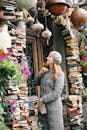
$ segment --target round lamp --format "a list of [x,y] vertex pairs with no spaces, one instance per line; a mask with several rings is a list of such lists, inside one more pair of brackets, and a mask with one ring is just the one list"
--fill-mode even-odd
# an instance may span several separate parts
[[31,9],[29,8],[35,7],[36,9],[37,4],[37,0],[16,0],[16,1],[18,8],[23,9]]
[[81,28],[83,26],[85,26],[83,25],[87,23],[87,11],[85,9],[81,8],[78,8],[74,9],[74,10],[71,15],[70,19],[73,24],[76,28]]
[[57,16],[64,14],[67,8],[67,7],[71,6],[64,0],[48,0],[47,4],[46,2],[46,7],[52,15]]

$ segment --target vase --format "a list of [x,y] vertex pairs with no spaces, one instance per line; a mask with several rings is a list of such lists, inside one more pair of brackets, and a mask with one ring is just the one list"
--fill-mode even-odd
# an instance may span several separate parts
[[37,4],[37,0],[16,0],[16,1],[18,8],[23,9],[31,9],[29,8],[35,7],[36,9]]
[[83,26],[85,26],[83,25],[87,23],[87,11],[85,9],[81,8],[78,8],[74,9],[74,10],[71,15],[70,19],[73,24],[76,28],[81,28]]

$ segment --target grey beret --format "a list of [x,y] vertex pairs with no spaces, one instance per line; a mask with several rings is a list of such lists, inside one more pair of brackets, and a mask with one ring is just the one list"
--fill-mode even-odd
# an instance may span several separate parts
[[51,51],[50,54],[55,62],[56,64],[60,64],[62,61],[62,57],[60,53],[56,51]]

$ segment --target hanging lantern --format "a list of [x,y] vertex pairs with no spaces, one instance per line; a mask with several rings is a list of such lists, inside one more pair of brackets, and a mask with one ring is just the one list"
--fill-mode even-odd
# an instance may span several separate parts
[[5,48],[10,48],[11,46],[11,37],[9,33],[8,32],[8,26],[9,25],[5,24],[1,27],[0,36],[0,49]]
[[44,25],[42,24],[37,20],[36,21],[31,27],[36,33],[40,33],[44,28]]
[[27,26],[29,26],[33,24],[34,22],[34,18],[31,16],[29,16],[26,21]]
[[85,24],[87,23],[87,11],[85,9],[81,8],[76,8],[72,13],[70,19],[73,24],[76,28],[80,28]]
[[37,4],[37,0],[16,0],[16,1],[18,8],[23,9],[31,9],[29,8],[35,7],[36,9]]
[[47,5],[46,3],[46,7],[49,11],[49,13],[50,11],[52,15],[57,16],[64,14],[67,8],[67,7],[71,6],[64,0],[48,0]]
[[42,37],[47,41],[47,45],[49,45],[49,43],[48,43],[52,34],[52,32],[46,27],[45,31],[42,32]]

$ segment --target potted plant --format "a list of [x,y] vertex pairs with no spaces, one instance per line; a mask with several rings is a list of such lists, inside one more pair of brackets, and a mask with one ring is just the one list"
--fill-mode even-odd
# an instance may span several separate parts
[[14,62],[14,61],[7,58],[8,59],[0,60],[0,92],[1,90],[4,95],[8,93],[7,92],[9,81],[14,82],[18,84],[23,82],[24,78],[23,79],[23,75],[20,64],[16,62]]

